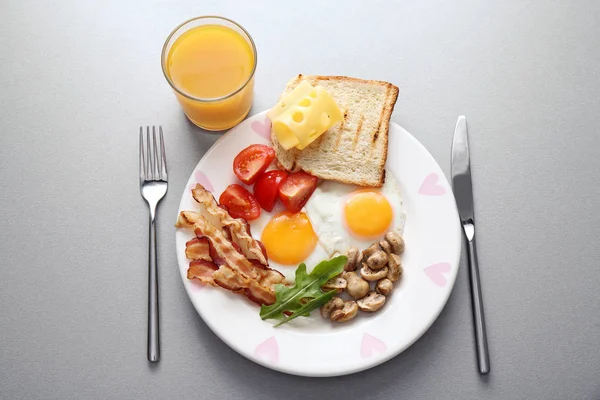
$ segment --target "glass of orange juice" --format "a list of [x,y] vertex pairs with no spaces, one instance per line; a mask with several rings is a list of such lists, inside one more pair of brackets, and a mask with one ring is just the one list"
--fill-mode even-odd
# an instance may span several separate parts
[[245,29],[235,22],[226,18],[214,16],[202,16],[187,21],[178,26],[168,37],[163,47],[161,59],[163,72],[180,103],[186,116],[196,125],[206,130],[217,131],[228,129],[242,121],[249,112],[253,99],[254,75],[257,63],[257,54],[255,45],[251,37]]

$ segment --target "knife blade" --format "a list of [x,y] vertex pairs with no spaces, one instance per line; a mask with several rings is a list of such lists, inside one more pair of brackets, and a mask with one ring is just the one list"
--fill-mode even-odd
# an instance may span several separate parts
[[474,207],[472,189],[468,135],[465,116],[459,116],[456,125],[454,133],[452,149],[452,183],[460,218],[463,224],[470,220],[474,223]]
[[490,367],[489,354],[480,279],[476,248],[475,231],[474,206],[467,125],[465,116],[459,116],[454,133],[452,147],[452,165],[451,169],[453,189],[460,218],[464,233],[467,240],[469,275],[474,328],[476,344],[476,349],[479,371],[483,375],[489,373]]

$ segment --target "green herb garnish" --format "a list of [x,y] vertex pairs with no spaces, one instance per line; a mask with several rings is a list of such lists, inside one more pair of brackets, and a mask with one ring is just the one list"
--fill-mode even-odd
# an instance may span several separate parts
[[282,284],[275,285],[276,300],[274,304],[261,307],[260,315],[263,320],[270,319],[276,319],[281,321],[275,325],[275,328],[300,316],[307,316],[314,310],[320,307],[326,303],[336,294],[335,290],[325,292],[320,288],[325,283],[342,272],[347,259],[346,256],[339,256],[329,260],[323,261],[316,266],[309,275],[306,271],[306,266],[304,263],[300,264],[295,273],[295,285],[290,287]]

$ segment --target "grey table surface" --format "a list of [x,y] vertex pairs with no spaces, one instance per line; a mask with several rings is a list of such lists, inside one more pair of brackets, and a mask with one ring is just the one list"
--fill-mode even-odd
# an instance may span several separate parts
[[[600,3],[596,1],[528,0],[482,1],[475,0],[302,2],[162,1],[3,1],[0,5],[0,260],[0,399],[311,399],[316,397],[331,399],[600,399],[600,276],[598,272],[600,224],[598,179],[600,139]],[[487,312],[492,373],[483,379],[476,372],[468,281],[464,256],[454,290],[441,316],[419,341],[395,359],[366,372],[339,378],[312,379],[289,376],[255,365],[224,345],[199,318],[184,291],[176,265],[173,222],[184,185],[197,161],[219,136],[200,131],[186,120],[161,73],[159,59],[162,43],[172,28],[190,16],[219,14],[239,21],[252,33],[260,53],[253,113],[271,107],[288,79],[297,73],[336,74],[392,81],[402,89],[392,119],[417,136],[449,174],[452,131],[457,115],[466,114],[469,121],[483,293]],[[170,190],[159,210],[158,225],[162,343],[162,362],[150,366],[146,359],[147,212],[139,193],[137,177],[137,132],[140,124],[163,124],[170,168]]]

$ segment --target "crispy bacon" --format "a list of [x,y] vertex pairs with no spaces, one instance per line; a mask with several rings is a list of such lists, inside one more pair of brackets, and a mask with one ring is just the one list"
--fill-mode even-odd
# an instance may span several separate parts
[[[218,266],[216,264],[203,260],[195,260],[190,263],[187,275],[188,279],[196,279],[202,283],[214,286],[219,286],[230,291],[244,295],[254,302],[260,305],[274,303],[275,297],[273,289],[267,282],[263,283],[264,280],[259,281],[245,279],[240,275],[234,272],[231,268],[226,265]],[[273,274],[274,270],[264,270],[271,272],[267,276],[273,276],[280,273]]]
[[[235,250],[242,255],[244,255],[240,247],[237,243],[233,242],[232,243],[232,244]],[[253,260],[248,260],[251,261]]]
[[202,236],[201,239],[206,240],[208,244],[208,248],[209,256],[214,263],[218,266],[220,266],[226,264],[226,260],[218,253],[212,243],[208,237]]
[[202,217],[206,218],[208,222],[212,224],[215,228],[220,230],[225,237],[229,240],[231,240],[231,236],[229,230],[222,226],[222,225],[218,218],[213,215],[209,214],[205,212],[191,211],[182,211],[179,215],[177,221],[175,225],[178,228],[192,228],[193,230],[194,225],[199,218]]
[[[252,256],[248,257],[247,252],[248,251],[244,252],[239,245],[235,242],[233,242],[241,252],[246,256],[247,256],[250,261],[257,261],[265,266],[268,266],[268,258],[267,254],[266,249],[263,243],[259,240],[254,239],[259,248],[262,253],[262,257],[255,257],[255,253],[253,251]],[[248,237],[252,237],[249,223],[243,219],[239,219],[241,225],[243,226],[247,233]],[[231,226],[223,226],[223,229],[226,233],[230,241],[232,236],[231,230]],[[267,263],[262,262],[261,259],[267,260]]]
[[209,284],[215,286],[215,283],[213,278],[213,274],[218,270],[218,266],[211,262],[204,260],[195,260],[190,262],[187,274],[187,279],[195,279],[205,284]]
[[275,284],[284,282],[285,278],[279,271],[267,268],[259,271],[260,277],[258,281],[252,281],[250,285],[246,290],[246,296],[252,301],[260,305],[269,305],[274,303],[276,299],[274,290],[273,288]]
[[[265,259],[268,260],[268,256],[267,253],[266,248],[262,242],[262,241],[257,240],[256,242],[257,242],[262,252]],[[269,265],[267,264],[269,263],[265,264],[263,265]]]
[[242,290],[249,285],[249,280],[242,277],[238,274],[234,272],[231,268],[226,265],[222,265],[213,275],[216,284],[224,288],[236,292]]
[[276,284],[280,283],[284,283],[285,279],[284,275],[279,272],[279,271],[271,269],[264,269],[259,272],[260,277],[259,282],[262,286],[272,287]]
[[193,260],[199,260],[212,261],[212,258],[210,256],[209,248],[208,239],[195,237],[186,243],[186,248],[185,253],[187,258]]
[[[204,260],[195,260],[190,263],[187,275],[188,279],[196,279],[202,283],[221,287],[228,290],[245,295],[252,301],[260,305],[265,304],[272,304],[275,300],[274,292],[271,285],[263,279],[261,282],[245,279],[231,269],[226,264],[219,267],[215,264]],[[267,276],[281,275],[273,270],[264,270],[270,272]]]
[[188,270],[188,279],[194,279],[206,284],[223,288],[245,296],[252,301],[260,305],[275,303],[274,284],[284,283],[285,278],[281,273],[268,267],[266,251],[261,242],[252,238],[249,225],[245,220],[232,218],[228,213],[226,207],[218,206],[210,192],[206,191],[200,184],[193,190],[194,198],[205,207],[207,212],[181,211],[176,226],[181,227],[192,228],[197,237],[188,241],[186,245],[186,255],[191,261]]
[[233,247],[232,243],[228,241],[221,231],[210,224],[201,214],[194,225],[194,231],[198,237],[207,237],[209,245],[211,257],[215,263],[226,262],[230,268],[237,272],[247,279],[254,279],[258,276],[256,270],[250,262]]
[[248,222],[240,218],[234,218],[230,216],[226,208],[219,206],[212,194],[198,183],[192,191],[193,198],[199,203],[204,206],[208,214],[217,218],[222,226],[222,229],[229,234],[229,239],[240,247],[244,255],[249,259],[257,259],[264,265],[268,265],[268,260],[266,255],[258,241],[253,238],[250,233],[250,228]]
[[200,214],[199,212],[193,211],[181,211],[177,219],[175,226],[177,228],[193,228],[193,226],[195,222]]
[[248,261],[256,268],[260,270],[270,270],[270,268],[269,267],[262,264],[257,260],[253,259]]
[[252,301],[260,305],[269,305],[274,303],[276,299],[274,291],[269,289],[255,281],[251,281],[249,287],[245,289],[245,293],[246,297]]

